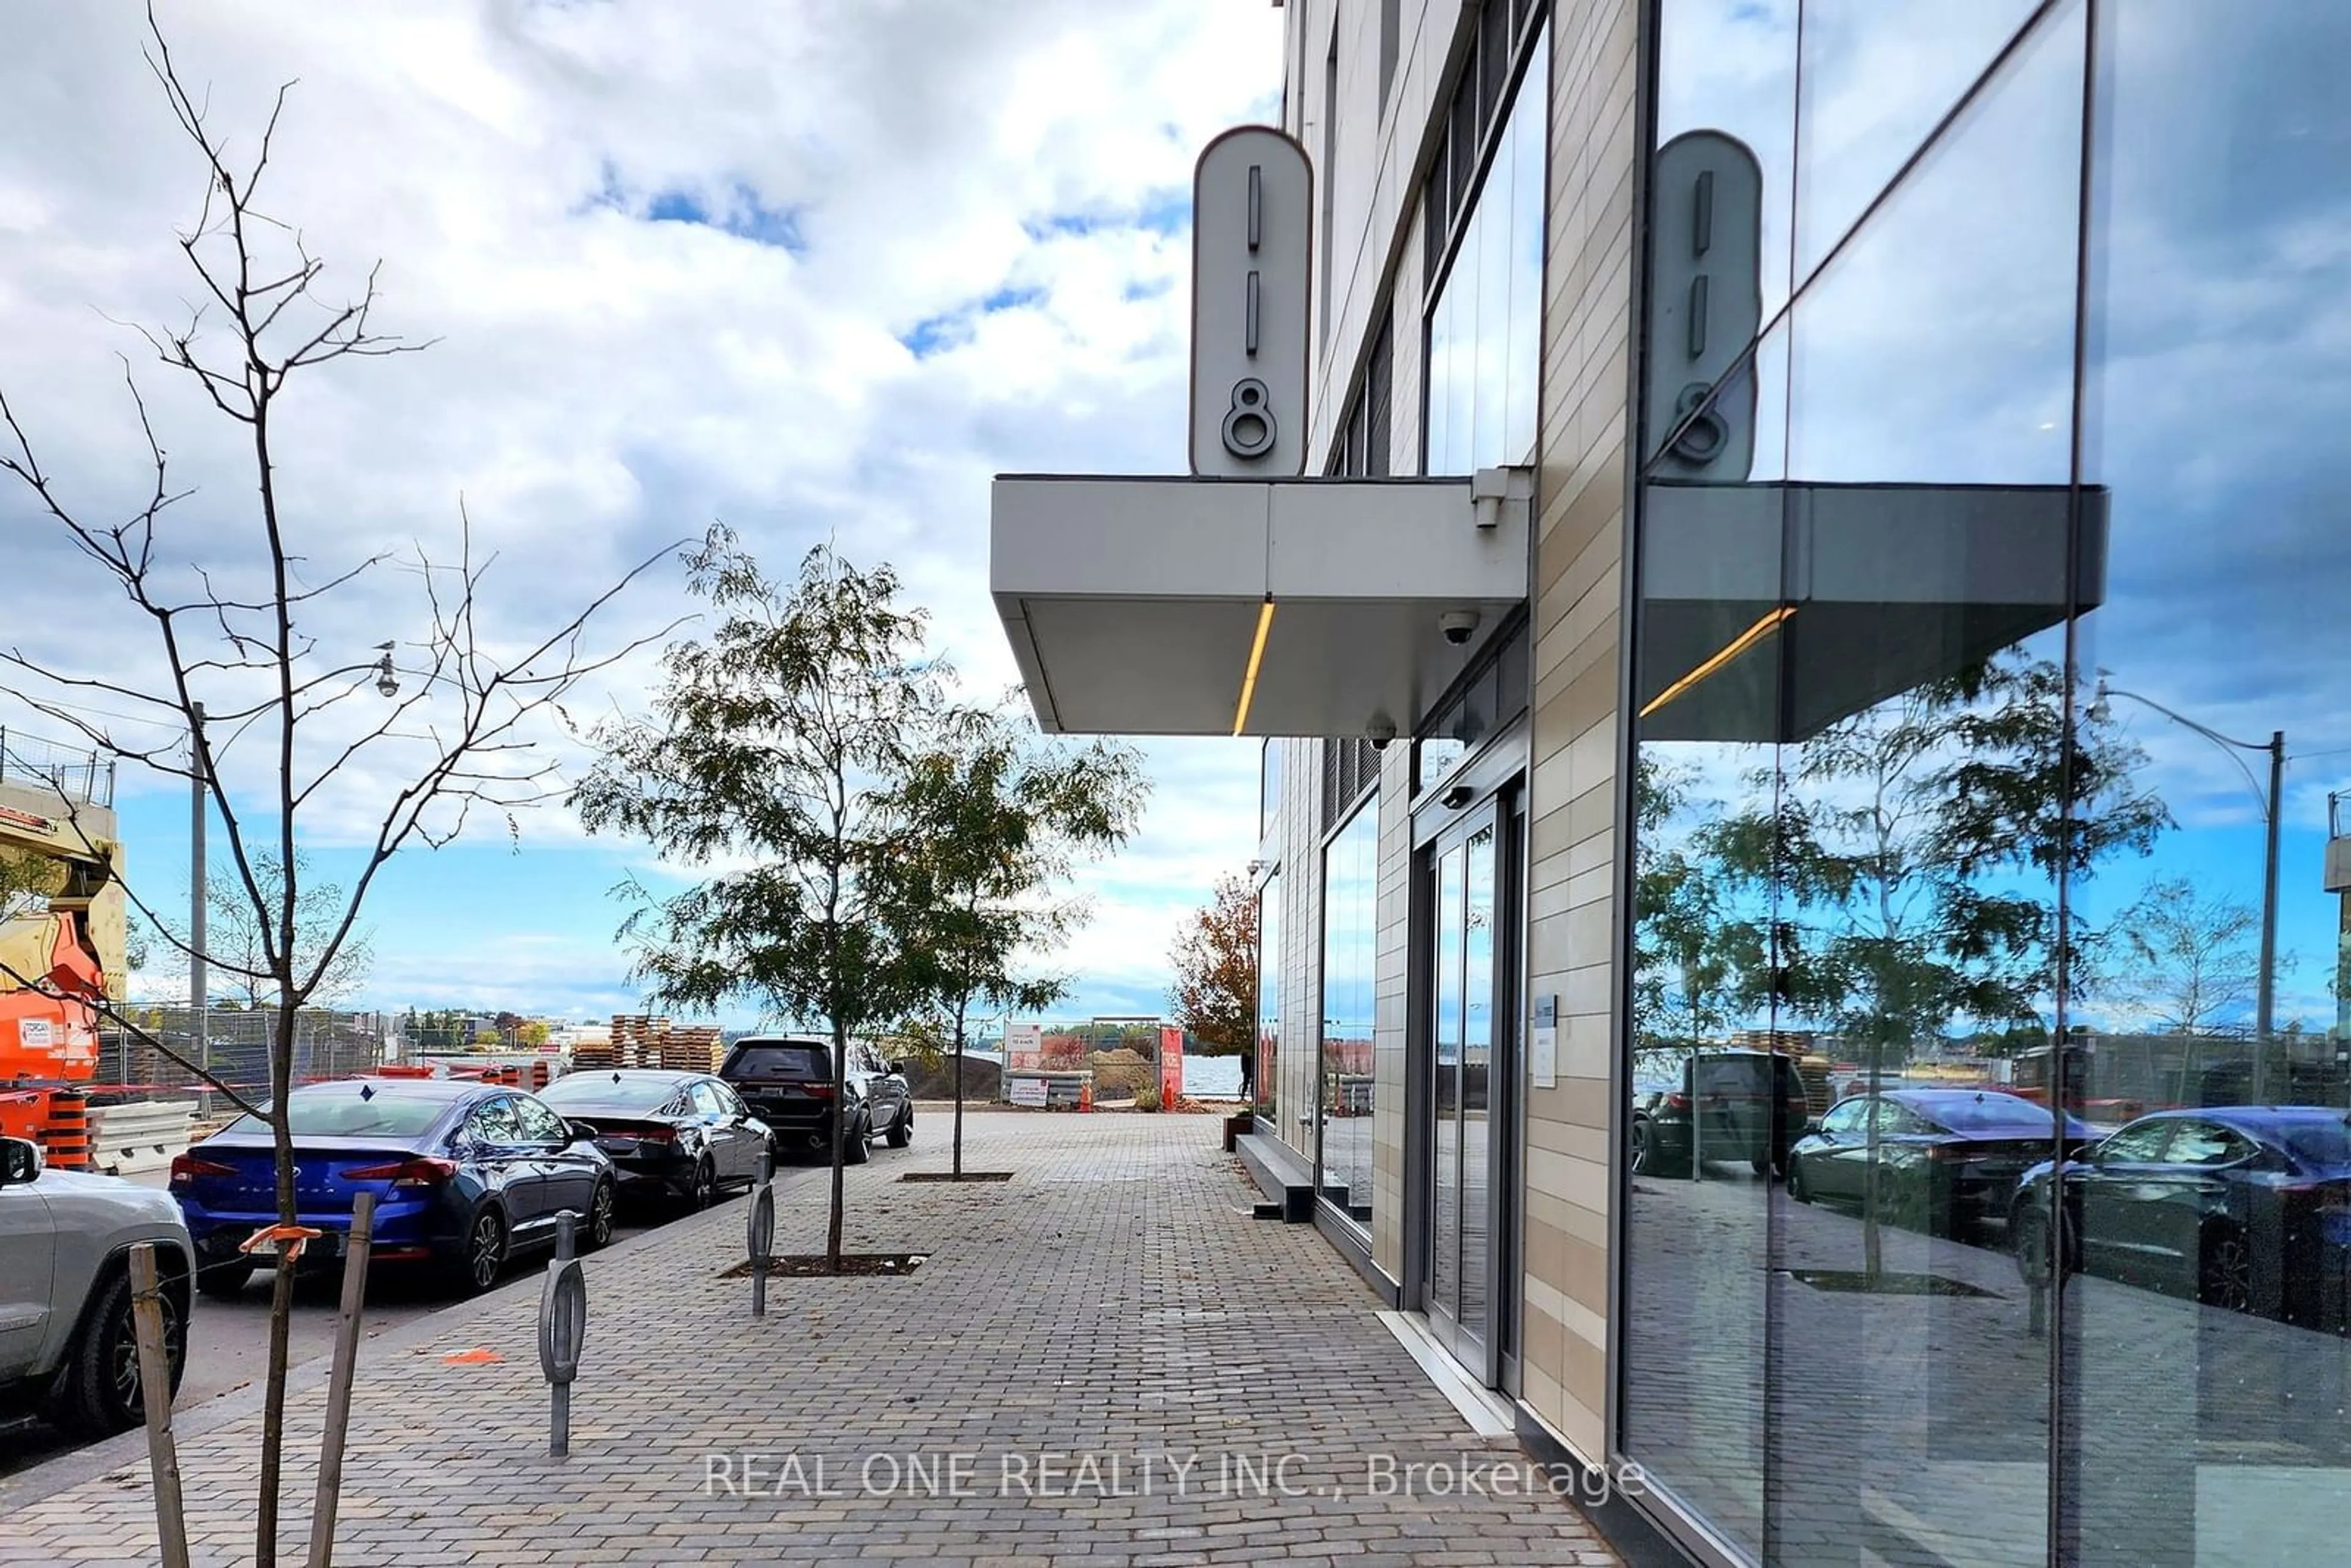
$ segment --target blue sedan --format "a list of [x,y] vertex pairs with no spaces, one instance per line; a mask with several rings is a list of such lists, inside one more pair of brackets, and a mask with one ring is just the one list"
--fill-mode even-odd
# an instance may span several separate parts
[[[301,1267],[330,1268],[345,1249],[358,1193],[376,1195],[371,1257],[377,1261],[435,1263],[468,1293],[489,1290],[514,1254],[553,1242],[560,1212],[579,1215],[580,1245],[590,1249],[606,1245],[612,1235],[615,1182],[611,1163],[585,1135],[528,1092],[466,1082],[363,1078],[301,1086],[287,1097],[297,1209],[300,1224],[324,1233],[305,1248]],[[277,1220],[272,1135],[266,1122],[247,1114],[173,1161],[170,1180],[197,1251],[199,1289],[214,1296],[232,1295],[244,1287],[257,1263],[238,1244]]]

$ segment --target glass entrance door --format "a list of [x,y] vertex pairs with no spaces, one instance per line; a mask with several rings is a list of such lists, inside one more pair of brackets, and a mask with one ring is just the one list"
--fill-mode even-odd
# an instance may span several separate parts
[[1498,1306],[1506,1291],[1503,1251],[1495,1240],[1510,1233],[1503,1216],[1510,1195],[1499,1174],[1509,1170],[1508,1144],[1513,1122],[1508,1100],[1512,1071],[1510,964],[1498,939],[1500,930],[1501,819],[1490,804],[1434,847],[1430,995],[1428,1256],[1423,1296],[1432,1324],[1467,1366],[1491,1385],[1499,1375],[1495,1361]]

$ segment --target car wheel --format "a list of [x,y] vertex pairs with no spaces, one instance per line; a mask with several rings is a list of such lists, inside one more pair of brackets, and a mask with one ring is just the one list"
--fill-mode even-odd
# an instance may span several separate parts
[[1666,1176],[1677,1174],[1666,1168],[1664,1158],[1658,1145],[1657,1135],[1653,1123],[1646,1117],[1635,1116],[1631,1130],[1630,1151],[1631,1174],[1637,1176]]
[[196,1273],[195,1289],[209,1298],[222,1300],[235,1299],[240,1295],[255,1271],[255,1266],[249,1259],[241,1257],[220,1262],[201,1266]]
[[613,1234],[616,1197],[612,1182],[600,1180],[594,1187],[589,1207],[583,1241],[585,1250],[600,1249],[611,1244]]
[[2232,1312],[2246,1312],[2253,1309],[2253,1253],[2242,1235],[2231,1227],[2217,1226],[2206,1230],[2201,1238],[2198,1297],[2202,1303]]
[[1813,1201],[1813,1196],[1803,1176],[1803,1169],[1801,1160],[1792,1156],[1788,1162],[1785,1176],[1786,1191],[1791,1198],[1799,1203],[1809,1204]]
[[496,1209],[486,1206],[475,1214],[468,1228],[456,1263],[457,1284],[467,1294],[480,1294],[495,1286],[507,1260],[508,1240],[506,1224]]
[[872,1133],[870,1122],[861,1117],[856,1124],[850,1129],[843,1145],[843,1160],[845,1164],[864,1164],[871,1158],[869,1140]]
[[[127,1271],[114,1271],[102,1289],[72,1350],[64,1378],[50,1414],[57,1424],[77,1437],[99,1438],[142,1425],[145,1415],[131,1281]],[[186,1358],[186,1326],[184,1315],[169,1291],[161,1292],[167,1366],[172,1391],[176,1395]]]
[[687,1197],[688,1207],[697,1211],[708,1209],[716,1203],[717,1196],[717,1179],[715,1166],[708,1156],[705,1155],[696,1163]]
[[904,1148],[910,1144],[913,1131],[914,1114],[912,1104],[908,1103],[903,1106],[901,1113],[893,1123],[886,1134],[886,1141],[889,1146],[894,1148]]

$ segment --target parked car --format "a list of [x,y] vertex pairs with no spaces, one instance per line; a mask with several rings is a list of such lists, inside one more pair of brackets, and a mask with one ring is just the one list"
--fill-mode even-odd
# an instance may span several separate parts
[[[435,1264],[463,1291],[489,1290],[512,1256],[554,1242],[559,1214],[569,1209],[580,1217],[579,1242],[584,1249],[605,1246],[612,1233],[617,1179],[611,1162],[589,1136],[528,1092],[464,1081],[363,1078],[298,1086],[287,1099],[298,1220],[325,1233],[307,1246],[298,1269],[332,1269],[345,1250],[357,1194],[375,1193],[371,1260]],[[195,1243],[199,1291],[225,1297],[242,1289],[257,1265],[237,1244],[277,1219],[272,1136],[266,1122],[249,1114],[194,1145],[171,1166],[170,1185]]]
[[0,1137],[0,1405],[37,1414],[77,1436],[99,1437],[144,1423],[144,1406],[131,1304],[129,1252],[140,1241],[152,1244],[161,1284],[166,1358],[174,1394],[184,1369],[193,1247],[176,1207],[166,1195],[119,1178],[44,1168],[40,1148],[26,1140]]
[[1690,1052],[1680,1058],[1677,1073],[1669,1062],[1661,1077],[1652,1071],[1636,1085],[1630,1130],[1630,1164],[1636,1176],[1690,1175],[1694,1157],[1708,1162],[1747,1162],[1758,1175],[1785,1170],[1788,1154],[1809,1116],[1809,1102],[1792,1060],[1777,1053],[1739,1048]]
[[[1793,1146],[1787,1176],[1788,1194],[1799,1201],[1865,1205],[1875,1192],[1877,1215],[1893,1225],[1944,1237],[1957,1236],[1988,1219],[2004,1221],[2022,1173],[2057,1152],[2055,1118],[2047,1107],[2000,1090],[1906,1089],[1847,1097],[1825,1113]],[[2099,1136],[2089,1124],[2068,1115],[2065,1125],[2066,1148],[2078,1153]]]
[[[2315,1106],[2243,1106],[2159,1112],[2129,1123],[2074,1160],[2036,1165],[2021,1180],[2011,1206],[2011,1222],[2021,1272],[2028,1284],[2048,1282],[2053,1244],[2064,1268],[2200,1300],[2213,1306],[2338,1330],[2351,1327],[2345,1307],[2351,1279],[2351,1131],[2343,1110]],[[2052,1184],[2064,1194],[2053,1238]]]
[[570,1121],[591,1127],[595,1144],[611,1162],[623,1196],[632,1193],[680,1197],[696,1208],[707,1207],[727,1188],[755,1185],[770,1146],[768,1125],[752,1116],[732,1088],[711,1074],[642,1069],[596,1069],[566,1074],[539,1092],[539,1099]]
[[735,1088],[752,1113],[772,1128],[778,1158],[796,1149],[830,1152],[836,1115],[845,1118],[844,1161],[860,1164],[869,1157],[869,1140],[880,1135],[893,1147],[904,1147],[913,1136],[914,1113],[901,1062],[886,1062],[862,1042],[851,1042],[843,1076],[842,1104],[833,1105],[832,1042],[818,1036],[753,1036],[736,1040],[720,1067],[720,1077]]

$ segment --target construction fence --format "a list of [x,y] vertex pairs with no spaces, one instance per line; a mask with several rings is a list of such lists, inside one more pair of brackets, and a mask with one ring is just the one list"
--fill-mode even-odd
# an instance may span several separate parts
[[[104,1104],[162,1098],[195,1099],[199,1120],[210,1120],[233,1109],[233,1102],[173,1056],[193,1063],[256,1103],[269,1094],[270,1033],[278,1021],[275,1012],[210,1009],[200,1020],[196,1009],[185,1006],[138,1009],[131,1013],[141,1033],[109,1026],[101,1030],[99,1068],[89,1091],[92,1103]],[[297,1014],[291,1076],[294,1084],[346,1077],[382,1066],[395,1022],[391,1014],[309,1009]]]

